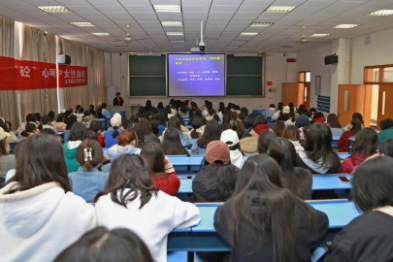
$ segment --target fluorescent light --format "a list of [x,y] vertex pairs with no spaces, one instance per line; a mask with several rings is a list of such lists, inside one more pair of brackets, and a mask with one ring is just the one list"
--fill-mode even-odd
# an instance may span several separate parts
[[254,36],[258,35],[258,33],[254,32],[243,32],[239,35],[244,36]]
[[108,33],[91,33],[92,35],[97,36],[110,36],[110,34]]
[[271,6],[265,11],[268,12],[273,12],[286,13],[291,11],[297,7],[295,6]]
[[346,29],[353,28],[359,25],[357,24],[340,24],[332,28],[342,29]]
[[181,12],[181,10],[180,5],[153,5],[154,8],[156,12]]
[[169,36],[183,36],[183,32],[167,32],[165,33]]
[[80,27],[94,27],[95,25],[89,22],[71,22],[72,25]]
[[375,11],[369,14],[369,15],[374,16],[388,16],[393,15],[393,10],[391,9],[383,9],[381,10]]
[[169,41],[172,43],[184,43],[184,40],[172,40],[174,41]]
[[61,6],[38,6],[36,7],[48,13],[70,13],[71,11],[66,8],[67,7]]
[[268,22],[253,22],[255,23],[251,23],[250,26],[253,27],[268,27],[272,25],[274,23]]
[[314,34],[309,37],[325,37],[331,35],[329,34]]
[[182,26],[182,22],[180,21],[162,21],[161,24],[162,22],[162,26]]

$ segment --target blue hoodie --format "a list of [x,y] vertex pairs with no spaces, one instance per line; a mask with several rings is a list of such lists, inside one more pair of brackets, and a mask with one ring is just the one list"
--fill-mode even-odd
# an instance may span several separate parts
[[108,149],[108,156],[112,162],[117,158],[125,154],[139,154],[141,150],[140,148],[134,147],[130,145],[128,145],[124,147],[117,144]]

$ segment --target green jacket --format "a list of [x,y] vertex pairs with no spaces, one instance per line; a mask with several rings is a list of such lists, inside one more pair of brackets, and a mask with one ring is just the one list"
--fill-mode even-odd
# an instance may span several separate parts
[[67,168],[68,173],[76,172],[79,168],[80,166],[78,162],[77,162],[75,158],[77,149],[78,147],[71,149],[68,148],[68,142],[64,144],[63,145],[64,155],[65,161]]
[[386,129],[379,132],[378,135],[378,144],[381,144],[384,140],[388,139],[393,138],[393,127]]

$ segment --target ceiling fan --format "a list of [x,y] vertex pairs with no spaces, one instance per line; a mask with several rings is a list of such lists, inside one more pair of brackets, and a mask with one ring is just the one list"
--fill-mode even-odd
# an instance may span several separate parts
[[126,26],[127,33],[126,31],[126,36],[124,37],[124,41],[130,43],[135,40],[135,41],[144,40],[150,39],[150,38],[146,36],[144,37],[132,37],[130,33],[130,26],[128,23]]
[[306,39],[306,35],[305,30],[306,30],[306,26],[303,25],[302,29],[303,28],[302,32],[303,30],[302,38],[299,40],[294,42],[296,43],[300,43],[305,44],[309,42],[310,41]]

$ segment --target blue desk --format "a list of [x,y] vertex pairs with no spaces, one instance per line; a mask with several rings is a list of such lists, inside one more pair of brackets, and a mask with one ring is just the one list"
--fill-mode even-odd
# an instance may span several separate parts
[[107,127],[107,123],[105,118],[96,118],[95,121],[97,121],[101,122],[102,126],[102,129],[106,129]]
[[264,113],[265,109],[253,109],[252,112],[254,115],[259,116],[257,115],[262,115]]
[[332,139],[332,146],[334,150],[338,150],[339,149],[337,144],[339,139],[340,139],[341,136],[333,136]]
[[346,174],[333,174],[331,175],[313,175],[312,191],[313,190],[342,190],[351,189],[352,187],[351,183],[347,183],[341,182],[341,180],[337,177],[341,176],[345,176],[349,179],[348,175]]
[[180,179],[180,187],[177,193],[183,194],[187,194],[191,192],[192,194],[192,181],[194,180],[182,177],[178,179]]

